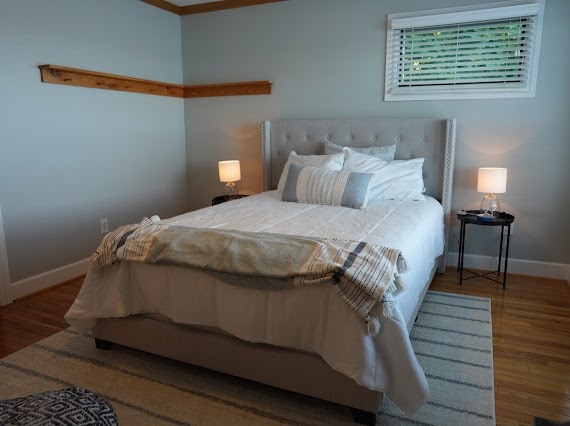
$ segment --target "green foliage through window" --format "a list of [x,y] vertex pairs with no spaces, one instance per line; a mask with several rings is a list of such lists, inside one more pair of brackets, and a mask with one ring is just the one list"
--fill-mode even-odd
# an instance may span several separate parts
[[404,29],[400,31],[399,44],[398,87],[420,86],[472,85],[484,83],[525,84],[530,57],[532,37],[530,33],[532,29],[532,16],[514,20],[504,20],[492,22],[435,27]]
[[384,100],[392,101],[467,99],[535,97],[540,45],[545,0],[509,0],[502,2],[497,2],[423,11],[413,11],[389,14],[387,18],[386,59],[384,90]]

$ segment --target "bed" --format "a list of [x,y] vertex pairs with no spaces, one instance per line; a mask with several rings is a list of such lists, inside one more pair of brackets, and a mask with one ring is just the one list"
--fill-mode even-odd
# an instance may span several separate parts
[[[345,119],[341,120],[280,120],[262,123],[263,180],[265,192],[163,220],[160,224],[201,229],[235,230],[275,235],[303,235],[365,241],[397,249],[405,255],[410,268],[400,276],[408,287],[397,296],[386,295],[390,313],[380,315],[380,330],[372,333],[338,295],[335,287],[328,284],[281,290],[245,287],[200,270],[179,265],[118,262],[98,273],[90,270],[81,291],[66,317],[72,326],[82,332],[90,329],[99,348],[108,348],[115,343],[340,404],[350,408],[356,422],[373,424],[386,394],[407,413],[412,414],[425,402],[428,392],[427,382],[416,360],[407,337],[434,274],[445,270],[455,143],[455,119]],[[423,158],[423,182],[425,186],[425,201],[395,200],[371,201],[365,209],[282,201],[284,189],[277,190],[282,172],[292,150],[302,156],[321,155],[326,144],[355,148],[395,146],[394,159],[405,160]]]

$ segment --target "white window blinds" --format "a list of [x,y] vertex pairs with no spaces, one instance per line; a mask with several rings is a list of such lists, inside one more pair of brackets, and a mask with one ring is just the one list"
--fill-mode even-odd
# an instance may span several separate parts
[[493,97],[513,97],[534,96],[540,28],[539,3],[521,5],[458,11],[445,13],[389,15],[386,67],[385,100],[472,98]]

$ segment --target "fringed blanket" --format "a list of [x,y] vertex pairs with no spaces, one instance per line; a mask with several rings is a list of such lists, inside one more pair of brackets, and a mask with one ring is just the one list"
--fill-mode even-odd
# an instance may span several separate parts
[[370,334],[377,334],[381,326],[377,315],[371,315],[372,308],[379,302],[386,302],[385,295],[402,291],[405,287],[398,274],[407,270],[407,265],[399,250],[382,247],[371,243],[336,239],[321,239],[275,234],[173,226],[146,220],[139,224],[125,225],[108,234],[92,257],[101,269],[120,261],[151,263],[168,263],[198,268],[214,275],[232,284],[258,288],[281,289],[328,283],[334,284],[341,297],[356,313],[366,321]]

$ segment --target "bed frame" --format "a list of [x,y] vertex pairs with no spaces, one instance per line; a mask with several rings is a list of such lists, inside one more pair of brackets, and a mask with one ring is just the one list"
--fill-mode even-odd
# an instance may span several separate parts
[[[175,324],[171,322],[145,316],[100,319],[92,331],[98,349],[108,349],[115,343],[306,395],[340,404],[350,408],[356,423],[375,424],[376,416],[382,405],[383,394],[363,387],[330,367],[317,355],[261,344],[246,342],[220,331]],[[263,156],[264,190],[277,188],[280,173],[292,149],[302,155],[323,154],[323,142],[327,141],[344,146],[379,146],[397,144],[395,159],[424,158],[424,177],[426,193],[441,201],[445,214],[445,241],[447,241],[450,216],[456,126],[455,119],[347,119],[343,120],[284,120],[263,122]],[[426,279],[423,292],[424,296],[437,269],[442,273],[446,268],[447,244],[444,253],[434,264],[432,272]],[[423,295],[412,317],[416,317]]]

